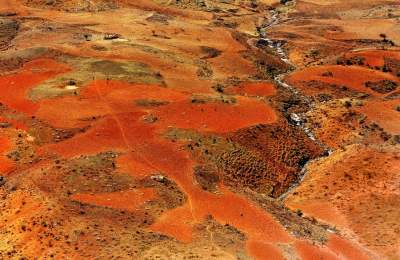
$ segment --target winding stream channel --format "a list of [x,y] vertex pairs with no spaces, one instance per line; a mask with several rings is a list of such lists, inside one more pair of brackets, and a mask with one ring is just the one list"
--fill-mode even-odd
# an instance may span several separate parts
[[[274,40],[268,37],[268,30],[277,25],[282,23],[279,11],[275,10],[271,10],[270,13],[271,17],[270,17],[268,22],[264,23],[262,27],[258,29],[259,36],[259,40],[267,43],[268,47],[274,50],[279,57],[281,61],[288,65],[293,69],[283,73],[275,75],[273,79],[280,86],[290,91],[294,96],[300,96],[303,101],[304,99],[311,109],[313,109],[313,104],[312,100],[308,97],[301,94],[295,87],[288,84],[284,82],[284,78],[294,69],[295,69],[295,65],[290,61],[288,55],[285,50],[283,41],[278,40]],[[302,114],[292,113],[289,116],[291,121],[296,125],[301,128],[304,132],[310,139],[318,144],[325,149],[325,155],[330,155],[332,152],[332,150],[324,144],[317,140],[315,136],[311,130],[306,126],[306,117],[305,113]],[[307,167],[310,162],[317,160],[322,157],[320,157],[310,160],[302,167],[299,180],[295,183],[284,193],[277,199],[284,200],[288,194],[290,194],[294,189],[300,185],[304,179],[306,175],[307,171]],[[294,2],[291,4],[295,5],[297,3]]]

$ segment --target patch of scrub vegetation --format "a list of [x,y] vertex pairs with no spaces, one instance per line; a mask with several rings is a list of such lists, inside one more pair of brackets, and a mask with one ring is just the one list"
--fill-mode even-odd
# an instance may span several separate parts
[[[41,184],[39,185],[40,189],[57,194],[58,197],[63,197],[67,199],[74,193],[107,193],[127,190],[133,188],[133,178],[127,175],[119,174],[112,174],[116,169],[116,164],[115,160],[119,155],[113,152],[105,152],[96,155],[88,156],[81,156],[70,160],[56,159],[52,168],[50,168],[37,177]],[[47,179],[47,181],[42,181],[43,179]]]
[[191,103],[196,104],[216,103],[228,104],[229,105],[236,104],[237,102],[236,98],[232,96],[225,95],[213,96],[208,96],[197,94],[198,95],[193,95],[191,98]]
[[195,63],[198,68],[197,73],[198,78],[202,80],[211,79],[214,73],[210,65],[207,61],[202,60],[199,60],[195,61]]
[[246,235],[236,228],[228,224],[221,224],[211,216],[207,216],[207,218],[200,224],[196,225],[196,229],[200,232],[205,236],[209,237],[212,233],[213,241],[217,248],[223,248],[224,250],[237,257],[236,259],[250,259],[245,250],[246,243],[247,239]]
[[[213,177],[223,180],[224,184],[237,190],[240,190],[248,188],[262,194],[271,195],[275,186],[279,185],[276,176],[270,175],[268,169],[272,167],[256,154],[253,153],[242,146],[226,138],[217,136],[209,135],[205,136],[193,131],[188,131],[177,129],[172,129],[165,134],[167,138],[173,140],[184,140],[189,141],[185,148],[191,153],[194,158],[201,162],[206,162],[210,168],[214,168],[217,175]],[[203,180],[199,180],[205,176],[204,171],[203,174],[196,173],[200,186],[204,186]],[[208,187],[208,190],[214,191],[216,187]]]
[[6,52],[0,53],[0,68],[1,66],[0,73],[1,75],[12,72],[15,70],[19,69],[27,62],[40,58],[44,58],[57,59],[60,55],[64,55],[60,51],[45,47],[36,47],[32,48],[28,48],[23,50],[19,50],[14,52]]
[[[246,138],[223,137],[212,135],[202,135],[191,130],[170,129],[165,135],[165,137],[174,141],[182,140],[187,142],[184,148],[189,151],[199,164],[194,167],[194,178],[196,182],[203,190],[214,193],[220,193],[218,184],[222,182],[224,186],[244,195],[271,214],[295,236],[309,239],[318,243],[325,243],[327,239],[327,229],[336,230],[330,226],[319,223],[316,219],[304,216],[298,212],[289,209],[280,201],[274,198],[274,190],[280,192],[279,195],[288,188],[285,178],[277,165],[273,160],[279,160],[280,157],[285,158],[282,160],[294,161],[294,157],[287,156],[274,156],[278,158],[267,160],[261,154],[256,152],[249,147],[246,147],[237,141]],[[244,137],[249,131],[256,136],[255,127],[249,129],[244,129],[235,134]],[[258,126],[259,129],[276,130],[285,127],[279,126]],[[269,131],[263,130],[258,134],[262,135]],[[282,140],[276,146],[283,146]],[[248,136],[244,142],[247,143],[249,139]],[[291,136],[285,130],[286,135]],[[254,140],[255,144],[260,140]]]
[[146,107],[157,107],[169,104],[169,102],[167,101],[163,101],[151,99],[138,99],[140,100],[136,100],[135,103],[137,106]]
[[181,53],[175,53],[167,50],[163,50],[149,45],[144,45],[128,42],[115,42],[114,45],[127,45],[134,48],[138,49],[146,53],[154,55],[161,59],[166,59],[170,61],[175,63],[188,65],[193,66],[197,68],[197,75],[199,79],[204,80],[210,79],[213,77],[214,73],[210,64],[207,60],[218,56],[223,52],[217,49],[205,46],[199,46],[203,54],[202,58],[194,58],[188,55]]
[[117,42],[112,44],[117,45],[127,45],[142,51],[146,53],[154,55],[160,58],[167,59],[177,63],[185,64],[189,63],[190,64],[192,62],[190,58],[178,53],[175,53],[171,51],[165,50],[160,49],[153,46],[134,43],[128,42]]
[[46,81],[30,91],[29,96],[32,100],[39,100],[45,98],[50,98],[65,95],[77,95],[82,87],[86,85],[92,80],[112,80],[123,81],[131,83],[152,84],[163,85],[162,77],[160,73],[151,70],[149,66],[143,63],[128,61],[119,61],[103,60],[88,58],[63,57],[60,60],[70,65],[73,69],[72,71],[61,75],[55,78]]
[[37,8],[43,8],[47,9],[60,10],[68,12],[95,12],[104,11],[112,9],[117,9],[118,5],[117,1],[113,0],[94,0],[90,1],[84,0],[62,0],[64,1],[58,0],[24,0],[23,3],[27,6]]

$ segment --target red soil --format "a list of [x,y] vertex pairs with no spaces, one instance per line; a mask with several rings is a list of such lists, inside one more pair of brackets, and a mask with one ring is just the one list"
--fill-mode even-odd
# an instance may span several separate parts
[[[314,80],[329,84],[336,84],[339,88],[346,85],[349,89],[366,93],[376,96],[382,96],[382,95],[366,87],[365,86],[365,82],[370,81],[374,82],[386,79],[399,83],[399,79],[392,75],[379,71],[368,69],[363,67],[353,66],[327,65],[321,66],[310,67],[301,71],[295,72],[289,76],[288,81],[289,82],[299,88],[307,94],[315,94],[313,90],[305,87],[303,83]],[[333,73],[332,77],[321,75],[329,71]]]
[[[360,247],[349,241],[336,235],[331,235],[326,246],[311,245],[310,243],[300,240],[295,240],[294,243],[297,252],[302,259],[371,259],[367,254],[365,249]],[[257,259],[281,259],[280,251],[277,247],[267,243],[261,237],[254,240],[250,238],[247,243],[247,247],[249,254]],[[258,242],[263,240],[264,242]]]
[[193,238],[193,224],[194,226],[193,217],[189,205],[185,205],[185,206],[173,209],[167,212],[160,217],[149,229],[156,232],[162,233],[169,236],[173,237],[180,241],[184,243],[190,243]]
[[[65,97],[41,102],[37,116],[59,126],[65,127],[83,125],[80,119],[95,115],[102,118],[92,123],[92,127],[86,132],[60,143],[48,145],[46,149],[67,157],[77,156],[83,154],[93,154],[109,150],[120,151],[126,154],[118,159],[118,169],[140,178],[156,173],[162,173],[173,179],[188,196],[189,203],[185,206],[165,213],[150,227],[151,230],[172,236],[183,242],[190,242],[193,238],[193,227],[211,214],[219,223],[232,225],[247,235],[250,254],[260,259],[265,256],[264,252],[268,252],[268,256],[280,257],[279,249],[273,244],[293,241],[290,236],[279,223],[268,214],[245,199],[226,190],[218,195],[206,192],[194,184],[192,174],[193,165],[187,153],[179,150],[180,144],[167,141],[158,137],[157,132],[163,132],[171,125],[181,128],[195,128],[205,131],[227,132],[258,123],[272,122],[277,118],[272,110],[262,102],[239,96],[237,104],[231,105],[214,103],[192,104],[186,96],[165,88],[114,82],[97,81],[85,88],[80,97]],[[133,210],[134,205],[143,203],[146,199],[139,197],[131,208],[124,205],[128,197],[106,194],[98,195],[78,194],[73,199],[97,205]],[[132,101],[146,98],[173,102],[159,107],[139,107]],[[154,113],[160,119],[154,124],[147,124],[141,120],[146,111]],[[264,241],[261,245],[258,241]],[[67,107],[71,110],[62,109]]]
[[55,127],[63,127],[67,128],[82,127],[88,125],[86,118],[87,119],[96,118],[104,116],[107,112],[104,108],[104,103],[98,100],[92,99],[92,100],[80,98],[70,97],[61,97],[63,98],[58,98],[42,100],[40,102],[40,106],[37,111],[35,115]]
[[285,259],[282,255],[280,251],[277,247],[270,244],[257,241],[249,241],[247,244],[247,249],[248,253],[256,259],[261,260],[265,260],[269,259],[274,260],[281,260]]
[[297,252],[301,259],[306,260],[322,259],[327,260],[332,260],[337,259],[339,258],[328,249],[329,248],[323,247],[318,247],[314,246],[307,242],[305,241],[299,240],[294,243]]
[[155,173],[155,169],[149,165],[143,162],[141,157],[134,153],[129,153],[131,154],[126,154],[121,156],[117,159],[118,171],[128,173],[137,178],[141,179],[151,175],[151,174]]
[[[228,224],[237,228],[246,234],[248,238],[247,246],[250,250],[250,254],[259,259],[267,254],[274,257],[280,256],[279,249],[272,245],[276,243],[286,243],[292,240],[289,234],[284,230],[282,226],[278,223],[267,213],[254,205],[247,200],[227,190],[223,190],[223,194],[219,195],[208,193],[198,189],[191,184],[191,187],[183,187],[184,191],[189,195],[189,204],[181,208],[166,213],[153,225],[151,229],[167,235],[171,235],[184,242],[191,241],[192,236],[190,230],[195,223],[199,223],[209,215],[212,215],[220,224]],[[235,208],[230,206],[235,204]],[[264,241],[260,244],[258,241]]]
[[[24,106],[16,106],[16,108],[26,110],[27,104],[33,104],[37,110],[35,114],[38,118],[58,127],[79,127],[90,125],[88,130],[62,142],[43,147],[44,151],[57,153],[63,157],[72,157],[81,155],[95,154],[106,151],[118,151],[125,154],[118,161],[118,168],[135,176],[142,177],[155,173],[162,173],[175,181],[188,197],[188,204],[182,207],[165,213],[149,229],[174,237],[183,242],[192,241],[193,226],[211,215],[220,223],[232,225],[248,236],[249,253],[260,259],[266,256],[280,258],[281,254],[275,244],[292,242],[294,240],[277,221],[268,213],[251,203],[246,199],[223,188],[220,194],[209,193],[202,190],[193,182],[193,164],[188,153],[180,149],[181,144],[172,142],[162,138],[157,134],[164,132],[171,126],[198,130],[208,132],[228,132],[259,123],[272,123],[277,119],[274,111],[263,102],[245,97],[237,97],[237,104],[230,105],[220,103],[190,104],[189,96],[169,89],[156,86],[135,85],[119,82],[95,81],[84,89],[79,97],[63,97],[41,101],[37,104],[30,103],[19,96],[25,96],[20,93],[15,98],[19,97]],[[105,194],[75,194],[72,199],[85,203],[120,209],[135,210],[146,201],[154,198],[153,190],[145,190],[142,195],[135,192],[125,192]],[[136,105],[134,101],[140,99],[154,99],[171,102],[169,104],[153,107],[144,107]],[[152,124],[145,123],[142,119],[150,111],[160,119]],[[34,83],[24,88],[24,92],[35,84]],[[49,61],[46,65],[56,65]],[[48,76],[55,74],[48,72]]]
[[309,201],[305,204],[287,203],[287,206],[295,210],[300,208],[305,215],[314,217],[317,219],[334,226],[346,226],[347,222],[345,218],[333,205],[328,202],[315,200],[316,201]]
[[[168,101],[173,103],[153,109],[160,120],[162,127],[174,126],[180,128],[191,128],[206,131],[224,132],[233,131],[248,126],[260,123],[271,123],[276,120],[276,116],[272,109],[262,102],[242,97],[238,97],[238,104],[232,105],[219,104],[215,103],[199,104],[193,104],[189,102],[189,98],[186,94],[165,88],[156,86],[136,85],[129,85],[128,83],[114,82],[96,81],[85,90],[82,94],[83,98],[94,99],[94,104],[98,101],[102,103],[106,102],[111,109],[116,109],[121,112],[126,111],[132,111],[134,100],[147,99],[155,99],[161,101]],[[81,105],[88,106],[87,101]],[[80,111],[84,108],[80,107],[76,110]],[[54,103],[48,105],[54,107]],[[131,91],[133,87],[136,91]],[[235,120],[231,120],[234,115]],[[110,88],[114,91],[109,92]],[[94,111],[91,111],[92,115]]]
[[228,88],[227,91],[229,93],[242,95],[251,96],[272,96],[276,94],[276,90],[275,85],[271,83],[261,82],[255,82],[253,83],[249,83],[236,86]]
[[273,110],[264,103],[263,102],[244,97],[237,97],[238,104],[230,105],[215,103],[197,104],[193,104],[188,101],[174,103],[164,107],[155,113],[160,119],[160,121],[165,127],[172,126],[185,129],[194,129],[205,132],[217,132],[222,133],[234,131],[246,127],[258,124],[266,124],[275,122],[277,118]]
[[42,82],[59,74],[67,72],[70,69],[66,66],[58,63],[53,60],[47,59],[39,59],[26,63],[23,67],[20,72],[2,77],[0,79],[0,101],[7,106],[11,108],[30,115],[34,114],[38,107],[38,105],[27,99],[27,94],[28,90]]
[[[392,248],[400,243],[394,230],[398,229],[397,221],[398,213],[393,209],[398,207],[397,184],[399,180],[398,174],[400,167],[397,147],[389,145],[383,147],[375,146],[353,145],[348,147],[343,151],[336,151],[328,158],[314,162],[308,166],[308,173],[301,185],[297,188],[296,193],[290,194],[285,203],[293,209],[300,208],[307,216],[321,219],[335,226],[344,232],[351,230],[352,235],[356,234],[363,246],[367,246],[377,254],[393,256]],[[365,251],[354,245],[350,245],[340,238],[331,235],[328,245],[335,253],[348,259],[355,259],[359,257],[350,256],[351,252]]]
[[51,124],[58,127],[81,127],[87,124],[83,119],[89,119],[95,117],[113,116],[115,114],[129,113],[133,112],[138,113],[137,118],[145,114],[144,112],[140,112],[135,106],[135,100],[144,99],[155,99],[159,101],[165,101],[180,100],[185,96],[178,92],[157,86],[135,85],[121,82],[101,81],[94,81],[83,90],[79,98],[75,97],[64,97],[40,101],[40,107],[36,115]]
[[[104,151],[108,151],[112,150],[121,152],[126,151],[133,150],[135,143],[142,139],[150,138],[152,134],[150,130],[151,128],[139,123],[138,119],[143,113],[128,113],[116,115],[112,115],[115,117],[101,119],[99,122],[87,131],[63,142],[49,145],[42,147],[48,150],[55,152],[65,157],[73,157],[82,154],[96,154]],[[128,129],[135,129],[135,131],[128,131]]]
[[[225,132],[256,124],[273,122],[277,117],[272,109],[262,102],[243,97],[238,98],[238,104],[230,105],[214,103],[200,104],[191,104],[188,98],[183,94],[164,88],[155,86],[133,85],[125,83],[100,81],[95,81],[82,92],[80,97],[65,97],[42,101],[35,116],[58,127],[80,127],[89,124],[81,119],[96,117],[102,118],[88,131],[62,143],[48,146],[54,151],[69,157],[81,154],[91,154],[103,151],[106,149],[131,150],[145,139],[151,138],[156,129],[154,127],[163,131],[168,127],[173,126],[180,128],[192,128],[207,131]],[[143,98],[155,99],[163,101],[173,102],[166,105],[153,108],[136,106],[134,100],[145,99]],[[154,126],[142,122],[142,117],[151,109],[159,119]],[[133,87],[137,91],[132,91]],[[234,116],[235,120],[231,120]]]
[[[132,10],[123,7],[112,11],[74,14],[57,11],[21,7],[18,1],[0,0],[0,11],[15,11],[29,13],[29,17],[21,20],[22,25],[19,36],[14,40],[13,49],[43,45],[47,46],[74,54],[78,57],[102,57],[141,61],[161,73],[168,88],[148,85],[135,85],[119,82],[94,81],[74,97],[63,97],[32,102],[27,99],[27,91],[41,82],[70,69],[51,60],[41,59],[26,64],[21,71],[0,79],[0,102],[11,108],[28,114],[59,128],[89,127],[87,130],[59,143],[47,145],[40,151],[45,156],[49,153],[56,153],[65,158],[111,151],[121,152],[117,162],[118,171],[140,178],[154,174],[162,174],[175,181],[188,198],[187,205],[166,212],[149,229],[174,237],[183,242],[193,241],[195,233],[195,226],[210,215],[221,224],[230,224],[244,233],[248,239],[246,246],[249,254],[256,259],[283,259],[279,244],[293,245],[298,256],[303,259],[367,259],[361,248],[335,235],[330,236],[326,247],[320,247],[294,238],[268,213],[243,197],[219,186],[217,194],[205,192],[195,182],[193,176],[193,162],[189,154],[182,149],[181,144],[164,139],[160,135],[172,127],[208,132],[226,133],[257,124],[268,124],[276,121],[277,117],[272,109],[261,101],[240,96],[234,105],[218,103],[190,104],[190,95],[199,93],[214,94],[211,88],[216,79],[226,79],[232,76],[246,78],[256,73],[255,65],[246,57],[248,48],[232,38],[235,32],[254,32],[253,25],[241,31],[211,24],[215,21],[229,21],[236,8],[241,9],[243,5],[234,5],[235,9],[218,13],[195,11],[161,6],[152,0],[116,1],[124,6],[135,6]],[[359,212],[346,212],[348,205],[355,206],[365,200],[367,204],[371,204],[367,196],[388,192],[397,187],[396,174],[362,182],[358,178],[365,180],[367,176],[382,173],[386,164],[365,167],[365,172],[358,170],[372,158],[364,156],[363,162],[348,166],[345,161],[346,157],[330,168],[322,167],[316,172],[317,178],[305,190],[312,190],[309,200],[295,201],[305,214],[336,224],[344,233],[354,218],[354,232],[363,223],[365,230],[373,230],[370,223],[380,225],[376,230],[387,230],[383,224],[397,222],[386,219],[379,207],[375,216],[364,205],[361,212],[376,218],[378,222],[358,221]],[[328,40],[376,39],[381,31],[386,33],[388,26],[395,25],[395,18],[382,23],[377,19],[323,19],[325,15],[336,16],[336,11],[348,8],[348,1],[299,1],[294,7],[287,6],[288,20],[284,25],[275,27],[289,28],[287,36],[282,36],[291,52],[297,47],[300,58],[308,53],[307,48],[322,48],[322,56],[333,57],[347,46],[346,42]],[[48,210],[39,199],[33,201],[34,189],[25,195],[28,206],[17,212],[15,207],[26,203],[15,199],[24,195],[20,187],[10,195],[0,226],[12,225],[16,226],[13,236],[22,236],[24,239],[6,241],[16,249],[38,248],[30,255],[46,257],[41,251],[60,250],[56,247],[50,248],[51,233],[40,227],[29,233],[24,233],[17,229],[20,217],[31,223],[33,213],[48,214]],[[314,91],[302,86],[303,81],[315,80],[371,94],[379,97],[383,96],[365,87],[364,82],[387,79],[399,82],[397,78],[384,73],[355,66],[321,66],[294,73],[290,78],[291,83],[308,94]],[[94,194],[74,194],[72,199],[89,204],[132,211],[156,197],[152,188],[134,191]],[[372,99],[366,101],[366,105],[357,109],[393,133],[399,132],[395,100],[379,105]],[[199,45],[206,45],[221,50],[221,55],[207,60],[213,72],[213,77],[202,79],[197,78]],[[276,93],[275,86],[267,83],[251,83],[228,89],[231,93],[246,96],[270,96]],[[95,35],[107,31],[119,33],[130,42],[109,44],[96,39],[87,42],[77,39],[82,27],[91,31]],[[382,55],[392,57],[391,52],[359,51],[353,55],[365,55],[368,65],[382,65]],[[11,162],[4,155],[13,147],[7,139],[0,137],[0,171]],[[235,16],[247,24],[264,20],[252,7],[243,14],[241,10]],[[155,13],[172,15],[169,26],[148,24],[146,17]],[[167,102],[159,106],[138,105],[136,100],[151,99]],[[160,54],[136,49],[136,45],[150,46],[160,50]],[[310,19],[291,19],[292,10],[305,13]],[[350,189],[358,187],[358,180],[368,192],[358,194]],[[164,39],[148,35],[152,29],[168,38]],[[156,118],[155,122],[144,122],[144,117],[151,114]],[[91,49],[95,43],[105,47],[105,52]],[[45,33],[43,21],[56,31]],[[389,237],[387,244],[399,244],[395,237]],[[78,221],[73,221],[74,230],[84,226]],[[321,74],[329,70],[334,77],[322,77]],[[80,242],[89,241],[88,234],[79,237]],[[84,1],[68,0],[60,5]],[[364,30],[371,22],[379,25]],[[72,254],[64,257],[77,258],[83,257]],[[164,52],[182,61],[175,61]],[[332,56],[323,53],[325,47]],[[116,253],[110,242],[111,253]],[[75,25],[63,30],[65,25]],[[63,258],[62,252],[55,257]],[[264,5],[272,1],[261,1]],[[50,235],[43,238],[43,232]],[[300,27],[293,26],[299,21]],[[356,157],[361,154],[354,150]],[[358,43],[349,43],[353,47]],[[111,218],[103,221],[115,221]]]
[[327,244],[323,246],[319,246],[311,245],[309,242],[301,240],[296,240],[294,244],[297,252],[301,258],[305,260],[322,259],[371,259],[371,257],[365,253],[366,251],[358,246],[336,235],[330,235]]
[[233,42],[231,36],[226,43],[231,44],[231,47],[223,52],[219,57],[214,58],[210,60],[210,64],[213,66],[216,76],[229,74],[234,75],[238,77],[244,77],[255,74],[256,70],[251,62],[243,58],[239,51],[243,50],[243,46],[241,45],[234,44],[235,40]]
[[11,127],[18,130],[19,129],[27,131],[28,129],[28,127],[23,123],[19,121],[14,119],[6,118],[0,116],[0,123],[9,123],[13,126]]
[[[210,194],[201,190],[193,183],[192,172],[193,165],[187,153],[179,150],[179,144],[170,142],[157,136],[155,132],[164,132],[170,124],[180,128],[200,128],[205,124],[209,125],[202,130],[224,132],[259,123],[267,123],[275,120],[275,115],[272,110],[262,102],[242,97],[238,99],[238,104],[230,105],[213,103],[201,104],[193,104],[181,94],[177,94],[168,89],[152,86],[138,86],[121,83],[94,82],[83,91],[80,98],[74,97],[65,97],[43,102],[37,114],[39,118],[45,119],[60,126],[66,126],[77,125],[79,119],[93,114],[104,117],[98,121],[86,132],[60,143],[48,145],[46,149],[60,154],[67,157],[77,156],[81,154],[93,154],[110,150],[125,152],[127,154],[119,159],[118,167],[136,176],[145,176],[149,174],[158,172],[163,173],[174,180],[189,197],[190,206],[168,212],[164,215],[153,225],[152,229],[166,234],[173,235],[178,239],[184,241],[189,241],[191,237],[191,227],[183,223],[200,223],[206,216],[211,215],[219,222],[230,224],[245,232],[251,238],[255,240],[261,239],[271,242],[285,242],[290,240],[290,236],[286,232],[270,215],[250,203],[245,199],[226,190],[223,195]],[[136,106],[133,101],[149,97],[145,94],[150,93],[150,97],[173,102],[167,105],[154,108]],[[145,113],[140,110],[154,110],[160,121],[152,125],[144,123],[140,119]],[[93,200],[99,198],[86,195],[86,200]],[[72,110],[60,109],[56,107],[68,107]],[[131,91],[134,87],[139,91]],[[234,115],[236,120],[230,120]],[[227,205],[236,205],[228,208]]]
[[380,50],[365,50],[361,51],[357,51],[351,52],[345,54],[345,58],[360,57],[366,58],[365,59],[364,64],[367,65],[374,67],[377,66],[382,67],[384,64],[384,58],[390,58],[400,60],[400,54],[398,51]]
[[[20,225],[21,219],[26,220],[30,218],[32,212],[39,211],[45,211],[46,209],[41,201],[36,200],[36,198],[27,195],[17,190],[13,196],[10,196],[8,203],[13,210],[5,211],[3,213],[2,218],[0,218],[0,228],[7,228],[9,227],[17,229],[15,233],[14,236],[20,237],[19,238],[18,242],[24,245],[28,245],[34,248],[33,253],[40,253],[40,246],[37,237],[44,231],[42,227],[38,227],[33,233],[26,233],[18,232],[17,230],[20,230]],[[0,192],[0,195],[5,195],[4,193],[2,194]],[[19,209],[16,214],[16,209]],[[21,206],[25,205],[25,207]]]
[[331,235],[328,241],[328,242],[327,246],[336,254],[342,259],[359,259],[361,260],[366,259],[364,260],[372,259],[365,253],[366,252],[353,243],[348,240],[346,240],[336,235]]
[[[249,239],[261,240],[267,242],[287,242],[291,240],[289,235],[280,224],[275,221],[269,214],[252,204],[246,199],[227,190],[223,189],[223,194],[219,195],[211,194],[200,190],[191,194],[193,208],[195,216],[199,219],[209,214],[213,215],[216,220],[224,224],[226,223],[236,227],[247,235]],[[230,205],[235,205],[235,207],[231,207]],[[213,203],[208,202],[213,201]]]
[[398,105],[400,107],[400,100],[370,100],[360,107],[356,107],[356,110],[366,115],[368,120],[375,122],[380,126],[384,128],[388,132],[392,134],[400,134],[400,112],[396,110]]
[[23,14],[27,14],[26,10],[25,9],[19,2],[20,1],[10,0],[0,0],[0,12],[14,12],[18,10],[18,13],[22,15]]
[[102,206],[120,210],[135,211],[140,207],[146,202],[155,198],[155,194],[153,189],[138,189],[134,191],[125,191],[112,193],[96,194],[75,194],[71,196],[72,200],[81,202],[82,203],[90,204],[98,206]]
[[[146,149],[140,149],[140,155],[143,163],[149,164],[148,170],[151,168],[165,174],[176,182],[188,196],[189,203],[185,206],[166,213],[152,225],[151,230],[173,236],[179,240],[186,242],[190,241],[192,237],[192,227],[195,223],[199,223],[209,215],[212,215],[219,223],[232,225],[245,233],[250,239],[267,241],[272,243],[281,242],[287,242],[291,240],[289,234],[267,213],[249,202],[248,200],[226,190],[221,190],[224,192],[218,195],[209,193],[202,190],[193,183],[192,171],[193,165],[186,153],[178,150],[179,145],[160,140],[159,141],[147,139]],[[138,158],[139,155],[134,155],[133,158]],[[228,205],[236,205],[232,208]]]
[[0,136],[0,172],[3,173],[7,173],[11,171],[15,167],[14,162],[9,159],[6,155],[12,148],[12,144],[8,138],[6,137]]

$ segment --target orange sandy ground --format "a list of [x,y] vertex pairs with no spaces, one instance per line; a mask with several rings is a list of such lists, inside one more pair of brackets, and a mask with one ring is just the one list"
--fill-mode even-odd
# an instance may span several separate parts
[[397,111],[397,106],[400,106],[400,100],[384,100],[386,101],[378,100],[371,100],[367,102],[362,106],[355,109],[366,115],[368,119],[377,123],[382,127],[389,133],[394,134],[400,134],[400,120],[399,111]]
[[257,241],[252,241],[247,243],[247,251],[257,259],[269,259],[276,260],[285,259],[282,254],[281,255],[280,249],[273,245],[268,243]]
[[[329,84],[336,84],[339,88],[346,85],[349,89],[370,94],[373,96],[384,96],[364,86],[366,81],[373,81],[371,82],[387,79],[399,83],[399,79],[392,75],[379,71],[357,66],[324,65],[320,66],[310,67],[292,74],[288,78],[288,82],[298,87],[307,94],[316,94],[311,90],[306,88],[300,83],[314,80],[323,82]],[[322,74],[329,71],[333,73],[333,77],[324,77]]]
[[[181,144],[171,142],[160,137],[159,133],[165,132],[169,127],[190,128],[194,127],[201,131],[226,132],[261,123],[272,123],[277,119],[272,109],[262,102],[245,97],[239,97],[237,104],[230,105],[214,103],[208,104],[191,104],[188,95],[157,86],[134,85],[120,82],[94,81],[82,91],[80,96],[55,98],[34,103],[27,100],[25,96],[27,90],[45,79],[67,70],[67,68],[50,60],[39,60],[30,63],[19,73],[5,77],[0,80],[18,82],[20,91],[11,92],[10,87],[0,95],[7,105],[29,114],[33,114],[42,120],[58,127],[82,127],[89,123],[81,119],[95,116],[100,119],[89,124],[91,128],[87,131],[63,142],[44,146],[41,152],[48,153],[56,153],[64,157],[71,157],[83,154],[92,154],[112,150],[124,153],[118,162],[118,166],[136,176],[144,176],[161,172],[172,178],[188,196],[188,203],[182,207],[167,212],[151,226],[152,230],[172,236],[184,242],[191,242],[193,225],[202,221],[206,216],[211,215],[220,223],[227,223],[237,228],[248,236],[247,247],[250,254],[259,259],[270,257],[278,259],[282,256],[277,244],[297,241],[276,221],[271,216],[242,197],[222,188],[222,193],[217,195],[203,191],[194,184],[192,173],[193,163],[187,153],[179,149]],[[121,209],[133,210],[155,196],[151,190],[112,194],[75,194],[71,199],[86,203]],[[167,105],[155,108],[145,108],[136,106],[134,100],[144,98],[157,99],[171,102]],[[143,123],[143,116],[152,112],[160,119],[153,124]],[[328,245],[336,254],[337,240],[330,240]],[[43,71],[43,65],[53,69]],[[354,252],[360,251],[355,247],[351,247]],[[38,74],[31,71],[39,69]],[[131,205],[126,207],[128,199]],[[235,121],[230,119],[235,115]]]
[[345,54],[345,58],[360,57],[366,58],[364,64],[367,65],[374,67],[376,66],[381,67],[384,65],[384,58],[390,58],[400,60],[400,54],[398,51],[380,50],[361,50],[363,51],[358,51],[350,52]]
[[[398,206],[397,184],[399,180],[397,174],[400,168],[398,153],[395,147],[387,146],[383,148],[374,146],[352,145],[344,151],[337,151],[328,158],[315,162],[307,168],[309,173],[294,194],[289,195],[285,204],[294,209],[301,209],[307,216],[311,216],[337,227],[350,236],[354,236],[354,231],[365,244],[375,245],[378,239],[378,245],[374,250],[377,254],[392,255],[395,259],[398,255],[398,246],[400,242],[396,233],[397,226],[396,221],[398,214],[392,209]],[[348,259],[356,259],[361,256],[356,255],[348,241],[333,235],[326,245],[339,255]],[[374,230],[370,231],[373,226]]]
[[[144,176],[159,172],[163,172],[176,181],[181,188],[188,194],[190,205],[183,209],[176,209],[167,213],[157,222],[153,225],[152,230],[172,235],[183,241],[190,241],[193,225],[200,222],[208,215],[212,215],[222,223],[228,223],[242,230],[255,240],[266,239],[272,242],[289,242],[289,236],[268,214],[252,205],[246,200],[226,190],[224,195],[214,195],[203,191],[192,182],[192,163],[185,152],[179,151],[179,144],[175,144],[158,137],[155,133],[164,131],[170,126],[185,128],[196,126],[201,130],[201,126],[208,125],[202,130],[207,131],[211,130],[221,132],[234,130],[255,124],[273,122],[275,118],[273,111],[264,104],[244,97],[238,99],[238,104],[233,105],[219,104],[191,104],[189,98],[183,99],[182,95],[169,95],[170,90],[156,86],[147,86],[143,90],[148,92],[151,99],[153,88],[159,99],[173,103],[154,109],[154,113],[160,118],[160,122],[150,125],[142,122],[142,116],[147,113],[135,105],[134,100],[144,98],[143,92],[139,90],[144,87],[115,82],[97,81],[92,84],[81,94],[81,98],[66,97],[44,102],[40,107],[37,114],[38,118],[46,118],[49,110],[53,109],[49,121],[59,126],[64,122],[69,126],[75,125],[76,119],[89,116],[94,114],[103,118],[87,132],[76,137],[58,144],[50,145],[44,148],[68,157],[82,154],[93,154],[112,149],[127,153],[119,162],[128,162],[119,166],[123,169],[131,170],[135,176]],[[73,107],[73,112],[63,109],[57,110],[52,108],[59,107]],[[233,115],[239,116],[239,120],[230,120]],[[233,204],[237,206],[233,208],[224,206]],[[132,91],[136,86],[139,91]],[[181,116],[173,115],[180,112]],[[94,107],[87,105],[92,103]],[[58,115],[54,113],[63,113]]]

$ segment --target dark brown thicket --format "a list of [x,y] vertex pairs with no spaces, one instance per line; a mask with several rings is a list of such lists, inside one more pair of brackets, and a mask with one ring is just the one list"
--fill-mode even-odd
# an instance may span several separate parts
[[310,139],[303,131],[294,126],[282,123],[271,125],[259,125],[237,131],[229,138],[235,143],[239,144],[238,148],[226,152],[221,155],[218,163],[223,169],[229,181],[238,185],[246,187],[277,197],[283,193],[300,178],[301,169],[308,160],[318,157],[324,151],[321,147]]
[[11,42],[16,36],[18,32],[19,27],[19,23],[16,21],[11,19],[5,18],[0,18],[0,50],[4,50],[6,49],[10,46]]

